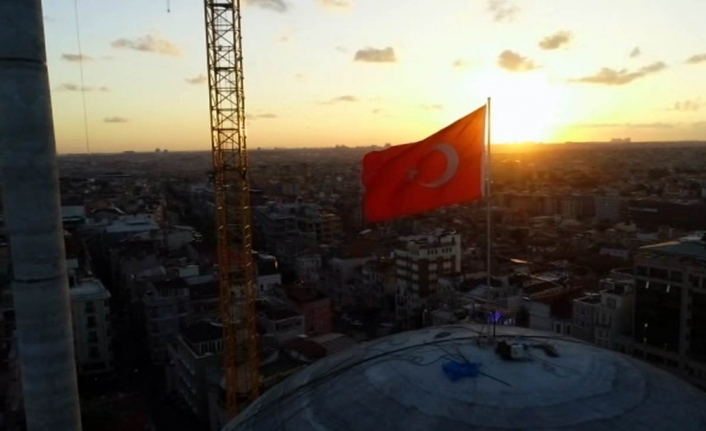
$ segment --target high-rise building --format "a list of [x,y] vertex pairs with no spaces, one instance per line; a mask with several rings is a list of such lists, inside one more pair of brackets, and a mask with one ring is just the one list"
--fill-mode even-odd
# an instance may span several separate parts
[[617,222],[621,221],[626,217],[628,204],[628,200],[620,196],[595,196],[595,214],[596,218],[613,222]]
[[456,233],[442,230],[438,230],[431,234],[405,237],[401,237],[401,245],[395,251],[395,268],[397,289],[396,298],[397,319],[401,321],[407,326],[412,325],[411,320],[420,316],[430,296],[436,294],[438,283],[438,278],[443,275],[458,274],[461,270],[461,235]]
[[112,334],[109,300],[111,296],[108,291],[98,279],[82,279],[70,288],[74,340],[77,370],[80,375],[94,374],[112,371],[114,367],[113,361]]
[[675,241],[643,247],[639,249],[635,259],[635,303],[633,340],[626,349],[635,356],[661,365],[688,378],[696,383],[706,387],[706,236],[694,236]]

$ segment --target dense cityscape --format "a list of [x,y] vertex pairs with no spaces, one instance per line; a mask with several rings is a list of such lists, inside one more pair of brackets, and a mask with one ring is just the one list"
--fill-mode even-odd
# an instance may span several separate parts
[[91,1],[0,0],[0,431],[706,431],[706,125],[702,113],[706,91],[702,0],[663,2],[472,0],[315,0]]
[[[263,391],[323,358],[390,334],[448,324],[475,323],[484,326],[514,326],[555,333],[639,358],[702,388],[706,387],[706,335],[700,312],[706,299],[706,243],[703,230],[706,207],[706,147],[696,144],[606,144],[497,146],[493,159],[491,286],[487,286],[487,201],[452,206],[427,214],[374,225],[365,224],[361,211],[360,159],[374,147],[252,151],[250,158],[258,292],[257,324],[261,353],[260,375]],[[59,157],[62,215],[71,300],[76,359],[84,429],[220,429],[226,424],[219,316],[213,193],[210,154],[157,151],[146,153],[68,155]],[[2,247],[3,286],[0,317],[6,429],[21,429],[23,417],[14,330],[11,253],[6,240]]]

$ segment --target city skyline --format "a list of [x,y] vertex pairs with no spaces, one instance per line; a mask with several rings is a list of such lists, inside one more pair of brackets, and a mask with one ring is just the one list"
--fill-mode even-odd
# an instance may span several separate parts
[[[699,18],[706,13],[706,4],[697,0],[679,0],[670,7],[629,0],[617,6],[606,0],[565,4],[557,0],[532,2],[451,0],[444,2],[409,0],[403,10],[398,2],[362,0],[247,0],[243,8],[245,81],[250,147],[347,146],[415,142],[475,109],[492,96],[493,142],[551,142],[604,140],[627,137],[637,140],[706,140],[706,123],[700,118],[706,86],[698,77],[706,71],[706,35],[699,34]],[[202,2],[173,0],[168,14],[166,2],[111,1],[78,2],[90,152],[149,151],[157,147],[176,151],[210,149]],[[86,152],[76,20],[73,2],[45,4],[45,27],[58,152],[69,153]]]

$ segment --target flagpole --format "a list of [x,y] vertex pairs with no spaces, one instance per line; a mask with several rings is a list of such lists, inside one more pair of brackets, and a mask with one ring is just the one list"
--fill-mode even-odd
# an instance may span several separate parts
[[[486,255],[487,259],[486,266],[486,283],[489,290],[492,290],[491,263],[492,237],[492,226],[491,221],[492,217],[491,186],[491,98],[488,96],[487,101],[486,143],[485,174],[486,198],[486,213],[487,246]],[[496,331],[496,316],[493,312],[493,337],[495,337]]]

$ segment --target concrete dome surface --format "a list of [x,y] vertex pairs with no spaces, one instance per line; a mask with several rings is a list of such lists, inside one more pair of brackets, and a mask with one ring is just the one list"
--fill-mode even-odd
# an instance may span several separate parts
[[277,430],[356,431],[472,430],[477,431],[521,430],[568,431],[665,431],[669,430],[688,431],[706,430],[706,394],[665,372],[630,357],[552,334],[511,327],[497,327],[494,345],[482,341],[481,332],[487,334],[489,328],[478,325],[453,325],[397,334],[357,346],[339,354],[318,361],[271,389],[226,426],[224,430],[273,431]]

